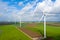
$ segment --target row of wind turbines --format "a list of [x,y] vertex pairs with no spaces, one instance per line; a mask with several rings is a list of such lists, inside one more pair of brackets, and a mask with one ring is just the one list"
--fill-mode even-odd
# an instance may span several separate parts
[[[42,15],[43,14],[40,19],[41,22],[44,17],[44,38],[47,38],[46,29],[46,17],[56,15],[54,14],[48,14],[50,13],[46,10],[51,10],[47,8],[48,9],[42,9],[46,11],[42,11]],[[46,3],[44,3],[48,6],[45,7],[49,6],[48,3],[49,5],[49,0],[45,0]],[[21,16],[17,16],[20,17],[20,26],[21,28],[21,23],[22,19],[21,21]],[[54,7],[54,3],[50,5],[50,7]],[[35,14],[35,13],[34,12],[34,14]],[[34,15],[33,14],[33,16],[34,16]],[[15,21],[16,21],[16,20],[15,19]]]

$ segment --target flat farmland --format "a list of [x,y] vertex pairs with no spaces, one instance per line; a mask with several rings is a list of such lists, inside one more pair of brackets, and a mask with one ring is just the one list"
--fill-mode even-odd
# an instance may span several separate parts
[[[53,24],[55,23],[50,24],[52,23],[48,24],[47,25],[47,29],[46,27],[47,34],[47,38],[44,40],[60,40],[60,26],[58,25],[55,24],[57,23]],[[23,27],[34,32],[36,32],[43,35],[41,36],[44,36],[44,28],[43,23],[28,23],[21,26],[23,26]],[[58,22],[58,24],[59,24],[59,23]]]
[[16,29],[16,25],[0,25],[0,40],[32,40],[25,35],[25,34],[20,31]]
[[[21,27],[18,25],[20,24],[10,25],[0,25],[0,40],[31,40],[29,37],[16,28],[16,27],[24,28],[33,32],[35,32],[42,35],[43,37],[44,35],[44,27],[43,23],[37,23],[39,22],[34,23],[30,23],[26,22],[27,23],[23,23],[22,22]],[[43,40],[60,40],[60,25],[57,24],[60,24],[60,23],[55,24],[57,23],[47,23],[47,29],[46,27],[47,34],[47,38]]]

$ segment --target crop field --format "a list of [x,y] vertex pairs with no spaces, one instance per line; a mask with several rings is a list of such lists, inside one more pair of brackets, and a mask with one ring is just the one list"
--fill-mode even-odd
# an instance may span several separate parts
[[0,40],[32,40],[29,38],[24,34],[20,31],[16,29],[16,26],[12,25],[0,25]]
[[[20,27],[19,24],[17,25],[0,25],[0,40],[32,40],[30,38],[20,31],[15,27]],[[50,40],[48,39],[55,40],[60,40],[60,25],[56,25],[53,23],[48,24],[47,22],[47,29],[46,27],[47,33],[47,38],[44,40]],[[22,23],[21,26],[21,28],[26,28],[24,29],[30,30],[37,33],[42,35],[43,37],[44,35],[44,28],[43,23]],[[60,24],[59,22],[58,24]]]
[[[47,29],[46,27],[47,35],[47,39],[44,40],[46,40],[50,39],[55,40],[60,40],[60,25],[55,25],[54,23],[50,24],[52,23],[48,24],[47,25]],[[29,23],[21,26],[23,26],[23,27],[27,29],[38,33],[43,35],[41,36],[43,36],[44,32],[44,28],[43,23]],[[59,22],[58,24],[60,24]],[[26,27],[24,27],[24,26],[25,26]]]

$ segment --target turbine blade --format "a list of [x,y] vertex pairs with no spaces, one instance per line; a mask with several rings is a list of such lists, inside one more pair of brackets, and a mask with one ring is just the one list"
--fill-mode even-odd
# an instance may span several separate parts
[[40,22],[44,16],[44,15],[40,18]]

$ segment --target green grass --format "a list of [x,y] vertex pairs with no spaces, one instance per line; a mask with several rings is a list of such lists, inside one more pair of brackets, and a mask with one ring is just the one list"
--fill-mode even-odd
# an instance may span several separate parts
[[[56,26],[50,25],[47,24],[47,29],[46,27],[47,31],[47,37],[50,37],[54,39],[52,40],[60,40],[60,27]],[[26,24],[25,27],[26,29],[36,32],[43,35],[44,31],[43,32],[44,28],[43,30],[44,26],[43,28],[43,23],[37,23],[37,25],[36,25],[33,27],[34,26],[30,27],[29,25],[29,28]]]
[[14,25],[0,25],[0,40],[32,40],[29,38],[24,34],[18,30],[16,28]]
[[[16,29],[16,24],[15,26],[13,25],[0,25],[0,40],[32,40],[29,38],[21,32],[20,31]],[[50,37],[54,39],[52,40],[60,40],[60,27],[52,25],[48,25],[47,23],[47,37]],[[43,35],[44,32],[42,31],[44,30],[43,27],[43,23],[36,23],[36,25],[34,26],[30,25],[32,26],[27,25],[30,23],[22,23],[22,27],[26,28],[27,29],[38,33]],[[19,26],[18,24],[17,26]]]
[[56,26],[53,26],[47,25],[47,36],[49,37],[53,37],[54,39],[55,40],[60,40],[60,27]]

